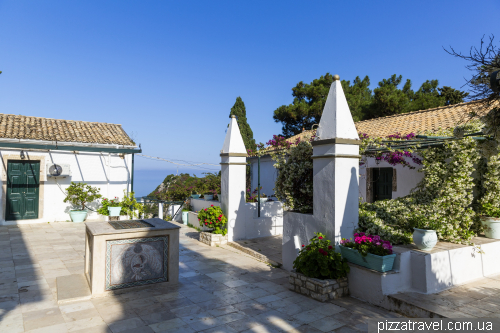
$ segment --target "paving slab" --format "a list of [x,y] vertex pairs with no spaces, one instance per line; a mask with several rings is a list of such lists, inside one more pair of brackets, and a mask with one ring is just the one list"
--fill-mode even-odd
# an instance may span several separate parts
[[[374,317],[393,318],[402,316],[350,298],[343,299],[337,303],[324,304],[292,292],[288,288],[288,273],[256,259],[245,252],[229,246],[212,248],[190,237],[196,231],[181,225],[180,252],[180,282],[174,286],[147,285],[135,290],[120,290],[105,297],[88,299],[85,277],[81,274],[70,274],[83,268],[84,262],[85,229],[83,224],[69,223],[51,223],[49,224],[0,227],[0,237],[4,237],[2,247],[10,258],[0,260],[0,273],[6,283],[12,283],[0,291],[0,332],[74,332],[78,333],[111,332],[137,333],[146,332],[254,332],[324,332],[328,330],[338,332],[366,331],[366,320]],[[464,313],[475,312],[467,306],[475,305],[478,313],[500,308],[500,300],[491,290],[496,286],[490,283],[489,290],[467,295],[477,303],[471,304],[462,304]],[[280,255],[279,249],[271,247],[281,245],[281,240],[274,237],[266,241],[272,245],[265,247],[256,242],[252,242],[259,252],[269,251],[269,256]],[[309,321],[313,317],[324,321]]]
[[498,275],[479,280],[434,294],[422,294],[414,292],[401,293],[389,295],[388,299],[391,303],[396,311],[404,314],[409,317],[432,318],[500,318],[500,284],[497,284],[499,276]]
[[62,304],[72,302],[87,300],[91,300],[91,294],[90,289],[88,285],[86,277],[82,274],[74,274],[65,276],[57,277],[56,281],[57,289],[57,296],[58,304]]

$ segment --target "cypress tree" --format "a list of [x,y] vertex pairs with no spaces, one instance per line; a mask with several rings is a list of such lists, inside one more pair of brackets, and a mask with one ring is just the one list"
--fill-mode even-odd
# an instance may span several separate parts
[[250,126],[247,122],[245,105],[241,98],[237,96],[236,101],[231,110],[229,117],[235,115],[237,119],[238,126],[244,142],[246,150],[256,151],[256,146],[255,141],[253,137],[253,132],[250,127]]

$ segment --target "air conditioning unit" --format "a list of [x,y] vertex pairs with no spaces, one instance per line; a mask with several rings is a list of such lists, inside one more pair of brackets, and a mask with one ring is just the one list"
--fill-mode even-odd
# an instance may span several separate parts
[[62,177],[60,178],[70,177],[71,175],[70,165],[68,164],[55,164],[49,163],[51,164],[47,164],[46,171],[47,169],[47,177]]

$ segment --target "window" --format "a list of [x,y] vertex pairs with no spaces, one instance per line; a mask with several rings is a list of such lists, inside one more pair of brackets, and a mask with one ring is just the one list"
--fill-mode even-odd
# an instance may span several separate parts
[[367,202],[374,202],[380,200],[388,199],[392,199],[392,192],[397,190],[396,185],[396,170],[392,168],[369,168],[367,171]]

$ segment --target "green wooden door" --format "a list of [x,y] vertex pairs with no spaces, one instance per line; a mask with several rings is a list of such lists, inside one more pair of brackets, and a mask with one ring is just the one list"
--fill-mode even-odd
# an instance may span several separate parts
[[373,197],[374,201],[388,199],[392,199],[392,188],[393,168],[373,168]]
[[27,161],[8,161],[7,174],[7,199],[6,220],[13,220],[34,219],[38,219],[39,195],[39,186],[40,164],[39,162]]

